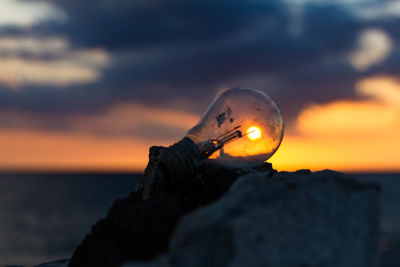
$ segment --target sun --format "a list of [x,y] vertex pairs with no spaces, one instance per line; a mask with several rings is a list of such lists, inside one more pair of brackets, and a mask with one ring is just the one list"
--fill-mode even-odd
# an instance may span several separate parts
[[248,139],[249,138],[251,140],[255,140],[260,138],[261,136],[261,132],[260,128],[253,126],[251,127],[247,130]]

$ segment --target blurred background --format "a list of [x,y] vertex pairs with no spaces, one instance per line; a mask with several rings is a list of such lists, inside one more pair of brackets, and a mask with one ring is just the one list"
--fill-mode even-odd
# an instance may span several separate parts
[[328,168],[351,173],[382,173],[367,176],[382,183],[384,190],[383,230],[382,249],[386,266],[400,253],[399,225],[400,165],[400,1],[380,0],[238,0],[234,1],[142,0],[0,0],[0,172],[1,195],[0,200],[0,263],[27,264],[69,256],[93,223],[104,214],[115,198],[122,197],[133,189],[138,178],[147,163],[148,148],[152,145],[169,145],[181,139],[190,128],[195,125],[216,95],[229,88],[238,86],[253,87],[269,94],[281,108],[286,124],[284,139],[279,150],[270,160],[276,169],[290,171],[303,168],[318,170]]
[[149,145],[168,145],[180,139],[196,123],[215,96],[225,89],[238,86],[253,87],[267,92],[280,106],[286,122],[286,133],[281,147],[271,160],[276,168],[290,170],[301,168],[321,169],[328,168],[345,171],[400,171],[400,69],[400,1],[347,0],[320,1],[316,0],[278,1],[245,0],[221,1],[98,0],[94,1],[62,0],[0,0],[0,170],[39,170],[142,171],[145,166]]

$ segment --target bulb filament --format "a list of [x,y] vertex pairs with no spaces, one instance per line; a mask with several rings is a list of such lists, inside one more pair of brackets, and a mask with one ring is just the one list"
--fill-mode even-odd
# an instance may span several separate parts
[[242,135],[241,131],[238,130],[226,136],[219,140],[218,139],[218,143],[222,146],[218,147],[220,148],[227,143],[237,138],[238,138],[242,137]]
[[242,126],[238,125],[240,126],[237,126],[215,139],[211,139],[202,143],[198,144],[198,146],[204,158],[207,158],[217,150],[220,149],[226,144],[232,141],[242,137],[248,135],[251,140],[253,140],[257,139],[261,137],[261,132],[259,128],[257,127],[250,127],[247,131],[247,133],[243,135],[241,131],[237,130]]
[[198,146],[203,155],[204,158],[207,158],[217,150],[221,148],[226,144],[234,140],[242,137],[242,132],[238,129],[242,126],[237,126],[223,134],[216,139],[211,139],[202,143],[198,144]]

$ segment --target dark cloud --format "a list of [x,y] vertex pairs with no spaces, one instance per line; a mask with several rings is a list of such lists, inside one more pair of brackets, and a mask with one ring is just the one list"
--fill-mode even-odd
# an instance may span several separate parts
[[45,25],[48,29],[66,33],[69,37],[73,39],[75,44],[87,46],[104,46],[110,49],[134,48],[156,46],[167,44],[179,44],[189,42],[199,42],[221,40],[238,31],[247,29],[256,21],[269,16],[278,17],[285,15],[285,7],[278,1],[214,1],[210,0],[198,1],[185,1],[181,0],[165,1],[160,0],[146,1],[121,0],[115,1],[104,0],[92,1],[84,1],[59,0],[50,2],[56,3],[66,10],[68,15],[68,23],[64,24]]
[[[101,80],[85,86],[70,86],[61,89],[25,87],[18,91],[0,90],[0,107],[6,107],[46,113],[96,113],[118,102],[133,101],[155,106],[162,106],[201,113],[211,101],[217,90],[223,87],[254,86],[269,92],[277,101],[289,121],[294,118],[301,108],[312,102],[325,102],[337,99],[355,98],[353,87],[356,81],[366,75],[385,73],[395,74],[398,56],[392,58],[385,64],[379,65],[364,73],[357,73],[345,60],[345,55],[353,49],[360,31],[370,27],[381,27],[393,35],[397,33],[399,20],[371,21],[359,21],[345,6],[337,4],[306,4],[295,19],[292,7],[280,1],[239,0],[235,1],[161,1],[101,0],[95,1],[57,0],[52,2],[64,9],[68,17],[66,24],[52,23],[43,23],[28,30],[41,35],[66,36],[75,48],[103,47],[112,55],[113,63],[103,74]],[[24,29],[3,28],[3,34],[23,34]]]

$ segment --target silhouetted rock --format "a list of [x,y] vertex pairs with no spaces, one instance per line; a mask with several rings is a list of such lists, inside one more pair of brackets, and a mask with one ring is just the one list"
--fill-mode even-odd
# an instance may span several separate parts
[[64,260],[59,260],[46,263],[44,263],[34,266],[35,267],[68,267],[68,265],[70,261],[69,259],[62,259]]
[[270,177],[269,173],[261,172],[240,177],[223,197],[211,205],[202,207],[183,217],[171,239],[168,253],[150,262],[138,262],[124,265],[124,267],[180,266],[184,267],[209,266],[248,266],[358,266],[379,266],[378,240],[379,236],[379,209],[378,198],[380,189],[377,185],[360,183],[342,174],[333,171],[311,172],[303,170],[293,173],[280,173]]
[[[109,267],[117,266],[128,260],[144,260],[153,258],[167,251],[171,236],[177,224],[183,215],[199,207],[215,201],[228,190],[231,184],[240,176],[247,173],[256,172],[262,169],[273,172],[271,164],[266,163],[254,168],[240,169],[221,167],[209,161],[206,167],[206,171],[200,175],[177,181],[170,177],[152,180],[151,195],[148,199],[144,200],[142,196],[143,191],[140,186],[138,192],[132,192],[128,197],[115,201],[105,218],[97,222],[92,228],[91,232],[75,250],[69,266],[74,267],[88,266]],[[151,153],[148,167],[141,183],[146,184],[146,175],[154,167],[154,163],[161,148],[153,148],[153,154]]]

